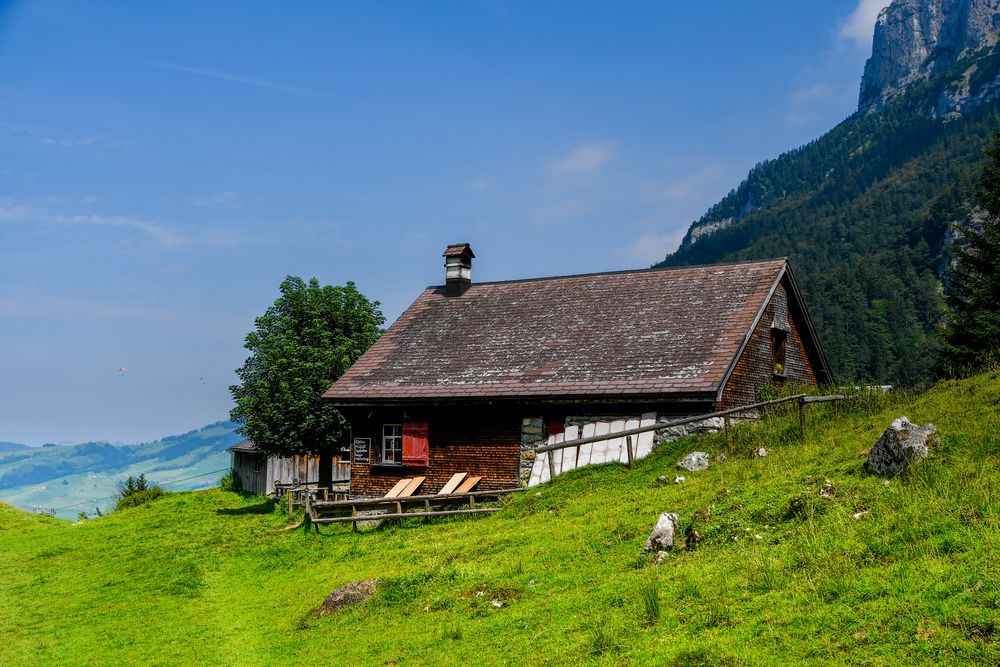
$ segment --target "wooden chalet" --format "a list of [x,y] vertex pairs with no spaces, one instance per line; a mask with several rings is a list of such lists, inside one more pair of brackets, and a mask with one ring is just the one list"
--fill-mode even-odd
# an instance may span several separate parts
[[479,490],[505,489],[523,483],[524,456],[540,438],[561,432],[568,424],[653,413],[660,419],[699,414],[753,403],[767,383],[825,384],[831,381],[829,367],[786,259],[483,283],[471,282],[473,251],[466,243],[445,250],[446,284],[427,288],[376,343],[323,395],[347,417],[352,429],[351,493],[357,496],[381,496],[404,477],[426,477],[421,493],[435,493],[457,472],[482,477]]

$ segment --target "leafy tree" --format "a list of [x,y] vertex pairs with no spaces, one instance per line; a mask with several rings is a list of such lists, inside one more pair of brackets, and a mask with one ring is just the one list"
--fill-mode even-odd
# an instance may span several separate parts
[[[245,347],[251,354],[237,373],[241,383],[229,388],[236,403],[229,416],[241,425],[237,429],[261,451],[270,455],[287,456],[312,452],[324,456],[344,444],[346,424],[339,412],[320,397],[379,337],[384,319],[377,302],[369,301],[350,281],[344,286],[321,286],[314,277],[307,283],[298,277],[287,276],[280,286],[281,296],[255,321],[255,329],[246,336]],[[325,481],[328,465],[321,459],[321,482]]]
[[966,245],[960,249],[951,292],[947,298],[951,308],[943,348],[947,370],[953,373],[975,369],[1000,356],[1000,131],[994,131],[992,146],[986,149],[987,160],[983,166],[979,188],[975,194],[982,212],[974,217],[976,224],[959,225],[959,230],[966,240]]

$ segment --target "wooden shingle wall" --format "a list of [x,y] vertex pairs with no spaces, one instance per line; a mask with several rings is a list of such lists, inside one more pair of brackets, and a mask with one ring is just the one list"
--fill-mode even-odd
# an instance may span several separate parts
[[[427,466],[394,466],[353,463],[351,471],[351,494],[361,496],[381,496],[391,489],[400,478],[422,476],[427,478],[417,493],[437,493],[454,474],[461,472],[483,477],[476,490],[490,490],[515,488],[518,484],[521,443],[521,419],[515,416],[482,414],[478,416],[457,414],[458,411],[414,419],[428,423],[429,457]],[[352,422],[352,438],[366,437],[371,439],[373,449],[381,447],[382,423],[400,423],[402,419],[388,415],[383,417],[376,416],[362,422]]]
[[[793,307],[789,307],[788,291],[783,280],[768,304],[743,353],[739,359],[732,375],[723,392],[720,410],[751,404],[759,400],[759,392],[767,383],[778,384],[790,383],[817,385],[816,375],[805,349],[801,334],[805,326],[800,313]],[[771,328],[776,316],[778,322],[784,322],[783,313],[787,319],[790,330],[787,335],[784,378],[775,377],[771,345]]]

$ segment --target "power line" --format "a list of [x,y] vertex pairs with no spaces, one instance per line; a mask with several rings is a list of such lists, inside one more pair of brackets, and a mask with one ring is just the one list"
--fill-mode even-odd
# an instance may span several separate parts
[[[156,485],[161,487],[176,484],[195,479],[228,471],[228,468],[218,470],[204,473],[190,477],[163,483]],[[61,510],[99,502],[103,500],[108,500],[116,498],[118,496],[109,496],[102,498],[87,500],[64,506],[52,508],[53,512]]]

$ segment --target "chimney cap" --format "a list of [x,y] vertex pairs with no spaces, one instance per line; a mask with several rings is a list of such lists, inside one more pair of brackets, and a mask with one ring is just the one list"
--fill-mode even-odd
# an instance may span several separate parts
[[469,259],[476,257],[468,243],[458,243],[456,244],[449,244],[441,256],[446,257],[466,257]]

